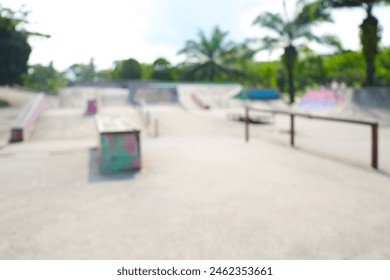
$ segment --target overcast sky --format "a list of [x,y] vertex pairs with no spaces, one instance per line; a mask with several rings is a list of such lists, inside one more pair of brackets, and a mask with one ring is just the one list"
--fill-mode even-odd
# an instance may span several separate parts
[[[282,0],[124,0],[103,0],[97,1],[75,0],[59,1],[37,0],[2,0],[1,4],[5,7],[16,9],[24,5],[31,11],[29,19],[32,23],[27,29],[51,35],[50,39],[35,38],[31,40],[33,48],[29,63],[33,64],[38,63],[47,64],[52,60],[57,69],[63,70],[75,63],[88,63],[92,56],[98,68],[102,69],[111,67],[114,61],[132,57],[141,62],[152,63],[157,57],[165,57],[173,63],[181,62],[184,58],[176,55],[178,51],[183,47],[186,40],[195,38],[199,29],[203,30],[208,34],[214,26],[219,25],[222,30],[229,31],[229,39],[239,42],[249,37],[261,38],[267,32],[257,26],[252,26],[252,22],[257,15],[266,11],[275,12],[283,12]],[[322,25],[315,30],[320,34],[329,33],[337,35],[341,39],[344,48],[356,50],[360,48],[358,36],[358,27],[364,18],[365,12],[361,9],[342,9],[332,13],[335,23]],[[390,47],[390,7],[378,6],[374,11],[384,29],[382,35],[382,45]],[[280,52],[275,52],[271,55],[267,52],[263,52],[256,55],[256,60],[266,60],[280,56]],[[286,0],[289,12],[293,14],[296,0]],[[318,52],[329,52],[329,49],[313,46]]]

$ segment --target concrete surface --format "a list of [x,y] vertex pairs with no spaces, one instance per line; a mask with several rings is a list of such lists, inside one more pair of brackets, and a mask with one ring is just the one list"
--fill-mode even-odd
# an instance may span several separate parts
[[189,84],[179,84],[177,87],[177,91],[179,99],[181,106],[187,110],[203,110],[193,101],[193,96],[196,96],[204,103],[212,108],[226,108],[230,107],[232,103],[231,101],[233,96],[237,95],[242,89],[242,86],[239,84],[210,84],[204,83],[206,84],[187,83]]
[[[381,130],[381,172],[372,171],[368,166],[366,146],[369,134],[366,128],[298,120],[297,150],[288,147],[287,121],[278,117],[273,125],[251,127],[251,141],[247,145],[243,140],[244,124],[226,120],[226,112],[219,110],[188,112],[177,106],[163,105],[152,108],[160,122],[160,138],[142,136],[142,170],[137,173],[122,173],[105,177],[98,173],[96,128],[93,117],[85,117],[81,108],[52,109],[43,114],[31,141],[7,146],[0,151],[0,259],[390,259],[390,162],[388,146],[390,129]],[[107,113],[128,114],[138,119],[137,111],[127,107],[104,108]]]

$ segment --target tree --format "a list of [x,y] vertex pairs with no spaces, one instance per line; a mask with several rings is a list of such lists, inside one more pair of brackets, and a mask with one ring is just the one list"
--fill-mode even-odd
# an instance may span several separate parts
[[315,54],[308,48],[306,48],[300,52],[304,53],[304,57],[298,61],[296,69],[297,73],[296,78],[299,88],[302,89],[309,86],[314,87],[325,84],[329,82],[326,71],[323,57]]
[[53,94],[58,93],[59,90],[66,85],[66,80],[59,72],[55,70],[52,63],[50,63],[49,66],[37,65],[30,66],[27,74],[22,74],[22,82],[23,86],[40,91],[47,93],[51,93]]
[[254,20],[253,24],[267,29],[273,32],[273,35],[263,37],[261,50],[267,49],[272,50],[278,48],[284,48],[284,53],[282,57],[282,62],[286,69],[288,80],[288,87],[290,103],[295,103],[294,69],[298,58],[297,44],[301,41],[313,41],[319,43],[332,45],[338,48],[342,48],[336,37],[330,35],[316,36],[311,30],[312,27],[321,22],[332,22],[329,11],[325,10],[318,2],[309,3],[303,0],[299,0],[298,3],[298,8],[296,13],[293,18],[289,18],[286,11],[286,6],[284,0],[285,16],[284,17],[278,13],[273,13],[267,12],[260,15]]
[[115,66],[113,76],[114,79],[117,80],[141,79],[142,75],[141,64],[140,66],[139,62],[132,58],[130,58],[130,59],[118,61],[115,62]]
[[198,79],[211,81],[215,81],[224,74],[229,77],[234,76],[241,75],[244,73],[233,65],[238,58],[236,54],[240,53],[234,48],[238,47],[231,41],[227,41],[228,32],[221,31],[217,25],[212,31],[210,38],[208,38],[203,31],[199,31],[198,36],[199,41],[191,40],[187,41],[184,48],[177,53],[186,55],[186,60],[184,65],[188,66],[184,76],[187,78],[195,75]]
[[335,81],[344,82],[350,86],[360,87],[361,83],[364,78],[364,63],[363,56],[361,52],[345,51],[340,53],[333,55],[323,57],[324,65],[328,81],[337,80]]
[[244,86],[251,87],[261,87],[272,88],[277,86],[277,70],[279,62],[256,62],[252,61],[246,68],[246,74],[244,78],[240,81]]
[[152,77],[153,70],[153,66],[150,64],[144,63],[142,63],[140,64],[141,68],[141,79],[144,80],[150,80]]
[[377,75],[379,84],[382,85],[386,86],[390,86],[390,70],[389,72],[390,66],[390,48],[384,48],[378,56],[377,66],[378,70]]
[[65,75],[70,81],[75,82],[90,82],[97,78],[97,73],[95,67],[93,58],[91,58],[89,64],[85,64],[79,63],[74,64],[67,69],[66,69],[64,73]]
[[152,66],[152,73],[151,78],[154,79],[164,81],[170,81],[174,80],[174,77],[171,64],[166,59],[162,58],[157,58],[159,59],[155,60]]
[[20,83],[22,74],[27,72],[27,63],[32,49],[27,41],[30,36],[40,36],[49,37],[49,36],[38,33],[29,32],[24,29],[24,25],[28,23],[26,19],[29,13],[29,12],[21,10],[15,11],[0,6],[0,82],[1,85],[11,85]]
[[378,4],[382,3],[386,4],[390,4],[390,0],[320,0],[324,7],[338,8],[355,7],[359,7],[363,8],[366,12],[366,17],[360,26],[360,39],[362,46],[362,51],[364,56],[366,67],[366,76],[364,84],[366,86],[375,86],[375,75],[376,69],[375,64],[376,58],[379,52],[380,32],[379,22],[376,18],[372,13],[373,7]]
[[113,80],[113,69],[105,69],[96,72],[96,79],[102,81],[100,80],[107,81]]

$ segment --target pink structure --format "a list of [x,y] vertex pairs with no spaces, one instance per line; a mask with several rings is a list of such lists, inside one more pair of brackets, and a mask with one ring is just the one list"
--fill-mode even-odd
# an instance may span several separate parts
[[332,90],[326,89],[313,89],[306,92],[302,98],[298,108],[303,109],[325,109],[344,102],[345,97],[343,92],[338,93]]
[[88,100],[87,105],[87,112],[85,113],[90,114],[92,115],[97,113],[97,104],[96,99],[91,99],[93,100]]

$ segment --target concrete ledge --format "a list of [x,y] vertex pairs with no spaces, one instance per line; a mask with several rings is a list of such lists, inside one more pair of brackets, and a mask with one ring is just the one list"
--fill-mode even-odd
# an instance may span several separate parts
[[99,133],[99,143],[100,169],[101,173],[112,173],[122,171],[127,171],[141,168],[141,160],[140,139],[139,135],[141,130],[128,117],[123,116],[98,115],[96,118],[97,129]]
[[33,98],[24,106],[22,110],[19,114],[14,124],[11,128],[10,134],[10,138],[9,142],[13,143],[16,142],[20,142],[25,140],[29,138],[35,127],[35,124],[39,116],[47,107],[44,94],[43,93]]

